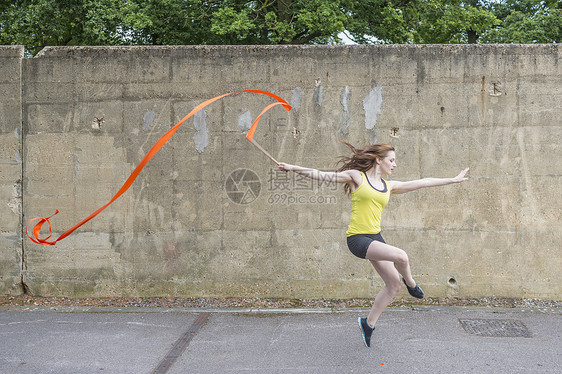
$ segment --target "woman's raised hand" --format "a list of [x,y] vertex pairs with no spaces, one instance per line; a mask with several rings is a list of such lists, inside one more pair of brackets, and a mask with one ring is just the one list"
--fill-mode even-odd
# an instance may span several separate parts
[[468,172],[470,168],[468,167],[463,170],[455,177],[452,179],[454,183],[459,183],[465,181],[469,180],[467,179],[469,178],[465,177],[466,173]]
[[281,170],[284,171],[291,171],[293,166],[293,165],[281,162],[276,166]]

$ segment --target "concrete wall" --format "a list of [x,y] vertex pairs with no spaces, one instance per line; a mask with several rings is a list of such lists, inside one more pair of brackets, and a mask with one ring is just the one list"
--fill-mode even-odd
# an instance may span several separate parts
[[1,203],[0,226],[1,231],[0,240],[0,294],[18,294],[23,292],[21,279],[22,269],[22,137],[21,66],[24,50],[20,45],[12,47],[0,47],[0,199]]
[[[107,210],[54,247],[37,245],[26,239],[21,242],[19,206],[20,134],[23,133],[23,220],[52,214],[57,208],[62,212],[52,220],[56,237],[108,201],[158,138],[202,100],[242,88],[272,90],[295,107],[289,114],[278,106],[265,115],[254,138],[280,160],[323,169],[334,169],[338,156],[348,153],[340,139],[359,146],[374,141],[391,142],[397,149],[396,180],[456,175],[464,166],[471,166],[470,182],[393,196],[382,218],[385,240],[409,252],[414,275],[429,296],[562,298],[561,273],[562,107],[562,74],[560,45],[430,46],[277,46],[118,48],[47,48],[34,58],[21,59],[21,49],[1,48],[2,69],[14,72],[2,79],[2,190],[4,205],[1,248],[2,294],[18,292],[20,269],[27,291],[37,295],[96,296],[227,296],[348,298],[374,296],[383,283],[368,263],[352,256],[344,244],[350,204],[341,187],[320,184],[275,171],[272,163],[243,137],[251,121],[272,99],[253,94],[234,95],[211,105],[195,119],[188,121],[143,171],[131,189]],[[18,131],[20,91],[23,132]],[[22,91],[17,75],[22,64]],[[236,194],[238,188],[255,194]]]

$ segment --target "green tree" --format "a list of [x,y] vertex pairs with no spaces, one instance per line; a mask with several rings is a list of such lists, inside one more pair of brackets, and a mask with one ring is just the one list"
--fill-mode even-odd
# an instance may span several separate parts
[[337,0],[265,0],[253,1],[227,0],[221,2],[222,6],[212,16],[211,32],[222,37],[223,41],[229,44],[318,44],[333,43],[338,40],[338,34],[344,30],[344,25],[347,17],[340,7],[341,2]]
[[485,7],[486,4],[477,0],[451,0],[447,1],[437,0],[426,1],[421,12],[422,18],[414,38],[414,43],[476,43],[482,34],[499,23],[494,13]]
[[123,23],[133,43],[146,44],[285,44],[328,43],[336,41],[339,32],[343,31],[344,22],[347,18],[339,6],[340,0],[259,0],[255,1],[231,0],[200,1],[195,0],[128,0],[123,7]]
[[121,20],[118,12],[120,0],[63,0],[59,1],[47,0],[16,0],[9,2],[3,2],[0,6],[0,44],[24,44],[33,55],[46,45],[107,45],[124,43],[119,31]]
[[123,2],[121,9],[123,35],[128,44],[157,45],[202,44],[221,44],[220,39],[210,32],[212,14],[221,7],[221,1],[177,0],[129,0]]
[[16,0],[0,3],[0,44],[24,44],[33,55],[47,45],[90,45],[151,44],[155,45],[198,44],[275,44],[336,43],[348,17],[341,8],[339,0],[259,0],[255,1],[229,0],[202,1],[198,0]]
[[32,55],[48,45],[135,45],[222,44],[334,44],[340,42],[338,34],[345,30],[357,43],[520,43],[559,42],[562,38],[562,2],[553,0],[321,0],[100,0],[5,0],[0,2],[0,44],[23,44]]
[[346,4],[350,10],[352,16],[347,28],[355,41],[359,43],[475,43],[481,34],[498,24],[498,20],[491,10],[486,7],[487,3],[476,0],[376,0],[354,1],[349,0]]
[[562,2],[554,0],[504,0],[500,2],[492,4],[491,8],[496,16],[502,22],[496,27],[491,29],[483,36],[482,41],[486,43],[558,43],[562,41]]

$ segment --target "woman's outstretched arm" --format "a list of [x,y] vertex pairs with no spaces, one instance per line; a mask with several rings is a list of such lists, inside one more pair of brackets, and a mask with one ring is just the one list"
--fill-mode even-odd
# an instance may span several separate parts
[[284,171],[291,171],[309,178],[322,181],[340,183],[361,184],[361,176],[359,171],[355,170],[347,170],[339,172],[333,172],[321,171],[316,169],[303,167],[301,166],[284,163],[279,163],[278,168]]
[[408,192],[416,190],[427,187],[443,186],[448,184],[459,183],[469,179],[465,176],[469,170],[468,166],[467,168],[461,171],[456,177],[452,178],[426,178],[404,182],[396,181],[389,181],[390,191],[394,194],[399,194]]

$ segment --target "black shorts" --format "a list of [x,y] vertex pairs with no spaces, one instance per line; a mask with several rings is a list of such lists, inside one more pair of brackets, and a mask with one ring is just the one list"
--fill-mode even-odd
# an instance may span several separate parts
[[352,253],[356,256],[360,258],[365,259],[369,245],[375,240],[380,242],[385,243],[384,239],[380,233],[375,234],[358,234],[347,237],[347,243],[348,247]]

